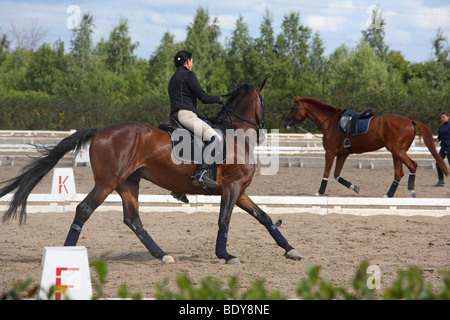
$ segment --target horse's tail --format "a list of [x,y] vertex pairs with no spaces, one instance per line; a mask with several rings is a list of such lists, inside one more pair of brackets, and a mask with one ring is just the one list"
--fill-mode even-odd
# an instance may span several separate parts
[[74,149],[78,151],[85,144],[97,134],[97,129],[87,129],[78,131],[62,140],[55,146],[51,148],[43,146],[36,146],[42,156],[37,158],[27,165],[21,170],[20,175],[3,183],[8,183],[4,188],[0,189],[0,198],[18,188],[13,197],[8,208],[5,212],[2,219],[5,223],[12,218],[16,218],[18,210],[20,206],[20,214],[19,223],[22,224],[26,221],[26,211],[27,199],[29,195],[34,188],[41,180],[58,162],[66,153]]
[[425,144],[433,156],[437,163],[447,177],[449,175],[449,171],[444,161],[441,156],[440,156],[436,150],[435,144],[431,130],[425,125],[423,123],[414,120],[413,123],[415,125],[419,128],[419,132],[422,136]]

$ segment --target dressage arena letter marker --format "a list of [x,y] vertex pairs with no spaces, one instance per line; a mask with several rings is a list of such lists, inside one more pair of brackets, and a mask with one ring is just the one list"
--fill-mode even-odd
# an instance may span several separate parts
[[44,299],[53,298],[48,296],[51,286],[55,287],[54,300],[61,300],[67,298],[74,300],[87,300],[92,298],[92,293],[90,273],[87,252],[86,248],[81,246],[74,247],[45,247],[42,262],[42,268],[40,286],[39,299]]
[[75,195],[76,193],[75,182],[73,168],[55,168],[54,171],[53,176],[52,189],[51,194]]
[[78,152],[76,154],[73,159],[73,166],[75,167],[79,164],[85,164],[88,166],[92,165],[90,163],[89,147],[87,146],[82,146]]

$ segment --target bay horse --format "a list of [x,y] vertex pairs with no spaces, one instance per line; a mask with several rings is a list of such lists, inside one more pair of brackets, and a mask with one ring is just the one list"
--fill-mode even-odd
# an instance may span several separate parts
[[[400,115],[390,114],[391,115],[376,116],[372,119],[367,133],[350,136],[352,153],[363,153],[377,150],[384,147],[392,153],[395,171],[393,183],[384,197],[393,197],[400,181],[404,174],[403,169],[403,164],[409,169],[410,173],[408,183],[408,189],[415,198],[414,186],[417,163],[406,154],[415,137],[415,126],[419,129],[419,133],[423,136],[424,143],[433,156],[440,168],[442,168],[445,175],[449,175],[449,170],[436,150],[432,134],[429,128],[419,121],[409,119]],[[332,166],[336,157],[334,177],[341,184],[359,193],[359,187],[341,177],[340,174],[349,152],[344,146],[345,136],[338,131],[338,122],[344,110],[336,108],[328,104],[312,98],[294,96],[294,104],[283,122],[284,127],[288,129],[309,117],[323,134],[323,146],[325,150],[325,166],[322,180],[319,190],[315,195],[324,195]]]
[[[19,209],[21,225],[26,219],[27,197],[39,182],[57,163],[67,152],[79,149],[90,140],[89,154],[95,185],[83,201],[77,205],[74,219],[65,241],[64,246],[76,246],[83,226],[97,207],[101,205],[108,195],[115,190],[123,200],[124,224],[131,229],[144,245],[152,256],[166,263],[174,262],[173,257],[163,251],[145,230],[140,220],[138,199],[140,179],[145,179],[163,188],[182,194],[206,194],[207,190],[192,184],[192,177],[196,170],[197,164],[185,163],[175,163],[172,159],[172,149],[171,138],[166,131],[137,122],[128,122],[97,129],[86,129],[78,131],[62,140],[56,146],[42,150],[43,156],[39,157],[23,168],[19,176],[6,181],[7,185],[0,190],[0,198],[17,188],[8,208],[3,217],[4,222],[16,217]],[[221,197],[215,253],[218,258],[229,264],[239,264],[240,260],[226,251],[227,240],[232,211],[235,205],[247,212],[264,225],[279,247],[284,249],[286,258],[300,260],[301,256],[288,242],[278,229],[280,222],[273,223],[270,217],[249,198],[245,191],[252,179],[257,165],[236,158],[247,157],[254,151],[244,147],[245,151],[232,153],[231,159],[227,158],[225,163],[217,165],[217,186],[212,193]],[[257,130],[264,127],[264,104],[261,93],[267,79],[265,79],[257,86],[246,84],[236,85],[216,118],[227,118],[231,121],[224,121],[221,126],[236,130],[237,134],[244,134],[249,130]],[[243,146],[235,144],[234,150]]]

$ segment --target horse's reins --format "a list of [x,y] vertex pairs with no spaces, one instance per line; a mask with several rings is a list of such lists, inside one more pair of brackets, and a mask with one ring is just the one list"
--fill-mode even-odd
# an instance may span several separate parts
[[261,94],[259,90],[255,87],[255,89],[257,92],[259,96],[260,102],[263,112],[262,122],[259,124],[254,121],[248,119],[239,114],[232,109],[225,106],[224,106],[227,111],[232,113],[237,117],[242,120],[255,126],[259,129],[260,129],[264,128],[265,124],[264,117],[264,110],[265,112],[264,102]]
[[250,120],[239,114],[232,109],[224,105],[224,108],[230,118],[229,113],[231,113],[240,119],[248,123],[253,125],[258,129],[257,132],[257,141],[260,141],[259,137],[260,133],[259,129],[263,129],[265,126],[264,116],[265,112],[264,100],[263,99],[260,91],[255,86],[255,89],[257,92],[259,96],[261,106],[263,113],[262,118],[262,122],[259,124],[255,121]]

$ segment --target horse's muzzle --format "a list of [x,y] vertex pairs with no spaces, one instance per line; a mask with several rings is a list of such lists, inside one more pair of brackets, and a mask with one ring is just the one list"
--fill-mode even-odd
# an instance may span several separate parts
[[286,117],[283,123],[283,125],[285,129],[290,130],[291,126],[293,126],[294,122],[294,120],[292,118]]

